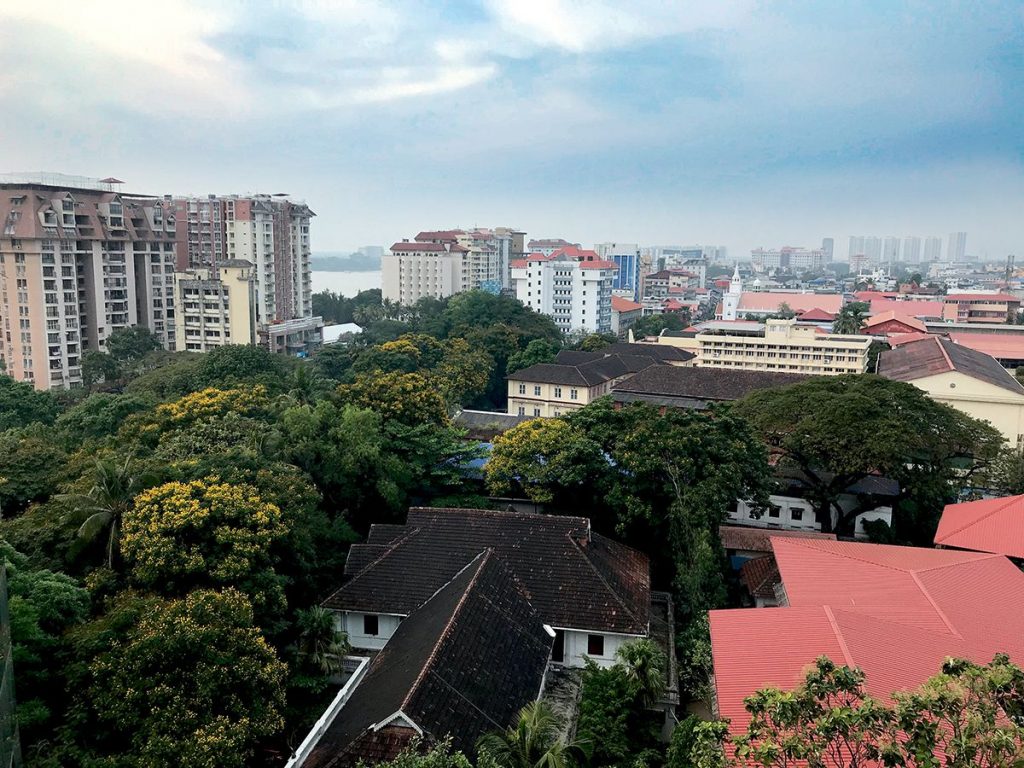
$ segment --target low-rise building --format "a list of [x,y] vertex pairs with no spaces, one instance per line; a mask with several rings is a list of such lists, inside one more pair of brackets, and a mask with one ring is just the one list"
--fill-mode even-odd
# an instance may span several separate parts
[[763,323],[705,323],[693,337],[698,345],[697,365],[703,367],[720,367],[736,369],[773,371],[819,375],[835,375],[866,372],[868,363],[868,352],[872,340],[868,336],[828,334],[814,326],[801,325],[795,320],[770,319]]
[[925,391],[930,397],[953,407],[973,417],[987,421],[1000,430],[1010,445],[1020,447],[1024,433],[1024,386],[992,357],[939,336],[927,336],[881,353],[877,373],[893,380],[908,382]]
[[642,304],[620,296],[612,296],[611,303],[612,314],[611,327],[611,332],[620,337],[624,337],[635,322],[642,317],[644,308]]
[[322,345],[324,322],[321,316],[302,317],[261,326],[259,330],[260,344],[271,352],[300,357],[307,357]]
[[1013,295],[995,292],[979,292],[966,293],[950,293],[940,298],[948,308],[955,308],[955,321],[982,324],[1000,324],[1014,321],[1020,311],[1021,299]]
[[177,309],[174,319],[178,351],[205,352],[218,347],[235,344],[248,345],[257,343],[256,294],[253,264],[244,260],[230,260],[216,270],[201,268],[175,274],[174,290]]
[[622,406],[634,402],[642,402],[661,408],[681,408],[704,410],[713,404],[733,402],[755,391],[790,385],[804,381],[808,378],[803,374],[749,370],[726,371],[720,368],[683,367],[666,365],[659,365],[646,368],[612,387],[612,400]]
[[1019,562],[1024,560],[1024,494],[945,505],[934,538],[935,546],[943,548],[951,548],[1005,555]]

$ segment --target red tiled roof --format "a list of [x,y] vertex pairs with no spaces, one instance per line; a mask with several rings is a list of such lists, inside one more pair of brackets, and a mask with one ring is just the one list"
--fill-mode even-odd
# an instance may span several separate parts
[[792,293],[771,292],[742,292],[738,307],[738,311],[777,312],[782,304],[788,305],[790,309],[797,313],[807,312],[813,309],[819,309],[835,314],[840,310],[843,304],[843,297],[837,294]]
[[779,580],[779,570],[775,559],[771,554],[747,560],[740,568],[740,579],[753,598],[771,599],[775,597],[775,587]]
[[1000,554],[1024,559],[1024,495],[1012,496],[947,505],[944,510],[934,538],[935,544],[960,549]]
[[583,249],[574,245],[569,245],[560,248],[552,252],[551,257],[565,256],[582,259],[599,259],[598,255],[595,250]]
[[738,525],[722,525],[719,530],[723,548],[727,550],[733,550],[772,553],[771,538],[775,536],[798,538],[819,538],[829,540],[836,540],[835,534],[812,531],[780,530]]
[[908,343],[930,338],[932,334],[919,332],[909,332],[911,333],[887,334],[887,340],[891,347],[896,347]]
[[894,310],[899,316],[909,316],[917,318],[926,317],[943,317],[944,305],[942,301],[920,300],[904,300],[898,301],[891,299],[877,298],[870,301],[870,316]]
[[899,314],[895,308],[887,311],[872,315],[864,322],[864,328],[869,329],[887,322],[897,322],[902,324],[911,329],[923,332],[927,332],[927,328],[923,322],[912,316],[907,314]]
[[760,687],[793,688],[818,656],[826,655],[838,663],[861,667],[866,674],[868,692],[883,699],[895,691],[912,689],[937,672],[946,656],[957,656],[985,663],[997,652],[1006,652],[1017,664],[1024,660],[1024,613],[1018,609],[1024,599],[1024,574],[1004,557],[998,555],[821,540],[772,537],[772,545],[790,607],[774,609],[736,609],[709,612],[719,714],[731,720],[734,733],[744,729],[750,720],[742,700]]
[[440,253],[447,252],[446,245],[441,243],[419,242],[403,242],[394,243],[390,249],[393,252],[436,252]]
[[1018,303],[1022,300],[1015,296],[1007,294],[948,294],[942,298],[947,302],[975,302]]
[[617,269],[618,265],[613,261],[596,259],[594,260],[581,260],[579,263],[581,269]]
[[800,314],[799,319],[803,321],[831,321],[835,319],[835,314],[816,307]]
[[416,235],[415,240],[420,241],[432,241],[439,240],[449,242],[456,242],[459,235],[466,234],[461,230],[448,230],[444,231],[422,231]]
[[617,296],[612,296],[611,303],[613,311],[624,312],[642,310],[643,305],[625,298]]
[[892,380],[912,382],[919,379],[954,371],[1020,395],[1024,395],[1024,387],[992,357],[965,346],[958,345],[946,338],[934,335],[919,340],[899,345],[894,349],[883,353],[880,357],[878,368],[879,374]]
[[958,344],[992,356],[998,359],[1024,359],[1024,334],[1008,333],[988,333],[952,332],[948,336]]

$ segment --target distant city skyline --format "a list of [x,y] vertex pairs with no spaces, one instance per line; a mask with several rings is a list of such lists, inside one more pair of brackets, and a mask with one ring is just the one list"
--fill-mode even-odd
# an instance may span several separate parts
[[946,4],[806,5],[700,0],[683,4],[494,0],[431,5],[402,2],[303,2],[270,4],[254,15],[242,4],[172,0],[155,7],[113,0],[52,11],[44,4],[0,5],[0,96],[18,108],[0,125],[1,171],[42,170],[125,179],[125,191],[180,194],[289,192],[313,208],[312,242],[316,250],[353,250],[432,226],[515,226],[536,237],[562,237],[572,242],[720,243],[735,257],[757,247],[818,246],[824,236],[834,238],[839,259],[851,234],[930,237],[969,232],[967,252],[990,260],[1024,252],[1024,141],[1016,114],[1024,95],[1022,9],[1012,1],[950,7]]

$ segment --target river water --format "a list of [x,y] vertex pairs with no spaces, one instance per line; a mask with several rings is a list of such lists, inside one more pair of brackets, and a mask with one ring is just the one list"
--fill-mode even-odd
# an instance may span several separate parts
[[353,297],[361,291],[368,290],[381,287],[381,271],[317,271],[311,272],[313,292],[319,292],[328,290],[346,297]]

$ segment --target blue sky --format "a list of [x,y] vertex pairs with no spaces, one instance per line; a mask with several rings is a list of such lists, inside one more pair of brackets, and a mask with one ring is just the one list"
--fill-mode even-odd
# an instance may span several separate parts
[[131,189],[146,192],[291,192],[316,209],[314,248],[329,250],[392,242],[427,227],[513,225],[535,236],[561,236],[582,242],[723,243],[737,256],[757,245],[817,244],[823,236],[934,234],[968,230],[968,250],[996,259],[1024,249],[1024,4],[1017,2],[643,2],[485,0],[481,2],[261,1],[218,3],[166,0],[159,2],[0,3],[0,170],[47,170],[126,179]]

